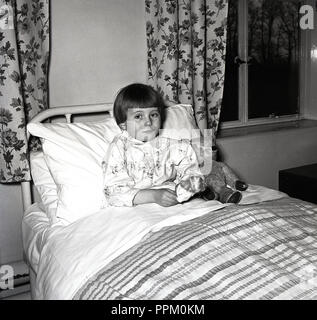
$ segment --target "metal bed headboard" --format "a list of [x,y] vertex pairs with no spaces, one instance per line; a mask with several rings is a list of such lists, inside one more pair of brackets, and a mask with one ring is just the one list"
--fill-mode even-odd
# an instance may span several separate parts
[[[72,123],[72,115],[87,114],[107,113],[113,116],[113,103],[104,103],[102,104],[80,105],[73,106],[59,107],[48,109],[41,112],[32,119],[29,123],[38,123],[56,116],[64,116],[66,119],[66,123]],[[31,181],[21,182],[22,199],[23,203],[23,209],[24,211],[33,203],[31,185]],[[30,134],[31,133],[27,132],[27,139],[30,139]]]

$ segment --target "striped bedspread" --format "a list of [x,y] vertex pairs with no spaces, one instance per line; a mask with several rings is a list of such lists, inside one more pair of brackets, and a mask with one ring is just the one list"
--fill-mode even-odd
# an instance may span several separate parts
[[166,227],[159,231],[148,233],[141,241],[101,269],[83,285],[73,298],[78,299],[240,299],[317,299],[317,206],[306,202],[291,198],[282,199],[253,205],[238,206],[233,205],[214,212],[180,224]]

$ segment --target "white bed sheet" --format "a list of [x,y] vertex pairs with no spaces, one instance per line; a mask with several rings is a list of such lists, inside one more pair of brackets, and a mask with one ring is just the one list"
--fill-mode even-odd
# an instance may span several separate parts
[[40,256],[43,247],[45,243],[46,239],[49,234],[54,232],[63,227],[61,224],[51,225],[50,221],[47,215],[44,211],[44,206],[40,203],[34,203],[25,211],[22,222],[23,248],[29,265],[35,273],[37,273]]
[[[66,227],[60,222],[52,224],[47,216],[41,203],[36,203],[29,207],[24,214],[22,222],[23,241],[24,251],[29,264],[36,274],[40,273],[37,285],[37,299],[70,299],[73,293],[85,279],[103,263],[105,259],[109,261],[132,245],[150,230],[155,231],[166,225],[170,225],[191,219],[202,214],[227,206],[215,201],[206,202],[201,200],[196,200],[183,205],[179,205],[173,208],[166,208],[162,211],[158,205],[148,205],[144,207],[140,206],[137,211],[133,208],[112,208],[110,217],[108,209],[104,209],[88,218]],[[248,190],[244,192],[241,204],[246,204],[281,198],[287,195],[277,191],[257,186],[250,186]],[[99,244],[110,239],[113,240],[108,252],[101,253]],[[61,292],[47,285],[45,278],[50,278],[50,283],[55,282],[61,284]],[[75,285],[66,288],[62,285],[65,274],[71,277],[73,281],[67,281]],[[64,250],[64,244],[69,241],[73,244],[67,247],[75,249],[75,257]],[[127,235],[131,236],[129,242],[124,239]],[[92,234],[96,236],[95,240],[90,238]],[[68,272],[65,272],[65,262],[68,268]],[[78,278],[78,274],[83,274],[83,278]],[[95,259],[102,256],[102,259]],[[84,254],[86,258],[82,260]]]
[[[141,205],[136,207],[114,207],[102,209],[98,212],[64,227],[55,225],[41,232],[34,241],[39,241],[41,248],[37,273],[37,278],[35,292],[35,299],[71,299],[74,294],[87,279],[103,266],[134,245],[146,234],[151,231],[157,231],[165,226],[177,224],[217,210],[227,205],[216,201],[205,201],[198,198],[189,202],[164,209],[156,204]],[[244,193],[242,204],[254,203],[281,198],[287,195],[277,191],[257,186],[250,186],[249,191]],[[37,229],[41,229],[44,225],[38,225]]]

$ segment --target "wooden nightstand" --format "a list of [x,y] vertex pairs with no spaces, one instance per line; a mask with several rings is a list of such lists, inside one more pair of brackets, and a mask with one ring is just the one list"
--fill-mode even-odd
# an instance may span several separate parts
[[292,168],[279,171],[279,190],[288,194],[289,196],[301,199],[305,201],[313,202],[317,204],[317,163],[315,164]]

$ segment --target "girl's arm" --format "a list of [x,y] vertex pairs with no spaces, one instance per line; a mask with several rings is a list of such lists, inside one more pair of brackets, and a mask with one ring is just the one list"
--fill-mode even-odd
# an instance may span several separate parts
[[104,193],[108,204],[115,206],[133,206],[133,200],[139,189],[134,188],[135,184],[134,180],[130,177],[127,170],[125,157],[124,154],[124,142],[120,139],[116,138],[109,147],[107,154],[102,164],[103,165],[104,179]]

